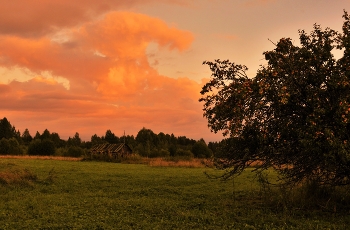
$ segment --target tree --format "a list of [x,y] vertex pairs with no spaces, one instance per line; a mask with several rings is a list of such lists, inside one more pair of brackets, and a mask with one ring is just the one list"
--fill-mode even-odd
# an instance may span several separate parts
[[56,150],[55,147],[54,143],[50,140],[48,139],[42,140],[38,139],[34,139],[30,144],[28,147],[28,155],[40,155],[45,156],[54,155]]
[[78,132],[76,132],[73,138],[70,138],[70,136],[67,142],[68,146],[76,146],[80,147],[82,142]]
[[36,134],[33,139],[40,139],[41,137],[40,133],[37,131]]
[[72,139],[76,145],[76,146],[80,146],[82,142],[78,132],[77,131]]
[[[299,31],[300,42],[299,46],[293,44],[291,39],[283,38],[279,40],[272,51],[264,52],[267,64],[261,67],[254,78],[250,78],[246,75],[247,67],[230,62],[218,60],[211,62],[205,61],[212,71],[212,79],[202,88],[200,101],[204,102],[204,115],[208,120],[208,125],[213,132],[222,132],[226,138],[224,153],[216,163],[219,168],[231,169],[223,176],[228,177],[239,173],[254,162],[259,162],[258,171],[273,167],[282,175],[287,182],[296,183],[308,180],[318,183],[338,186],[350,184],[350,16],[344,11],[344,21],[342,33],[329,29],[322,30],[319,25],[314,25],[314,29],[309,35],[304,30]],[[337,60],[333,54],[334,48],[343,51],[343,56]]]
[[70,146],[68,149],[66,154],[65,155],[65,156],[74,157],[80,157],[84,154],[84,150],[81,147],[77,146]]
[[3,155],[7,155],[11,153],[10,150],[11,152],[11,147],[9,143],[8,139],[2,138],[0,141],[0,154]]
[[195,157],[200,158],[207,158],[211,157],[212,153],[203,139],[202,139],[198,141],[192,146],[192,153],[193,153]]
[[99,144],[101,144],[105,142],[103,139],[96,134],[95,133],[92,137],[91,135],[91,142],[92,146]]
[[29,144],[33,139],[33,138],[30,134],[28,129],[26,128],[21,137],[25,145],[29,145]]
[[49,130],[47,129],[45,129],[41,135],[40,138],[41,140],[50,139],[51,139],[51,134]]
[[136,145],[136,141],[134,136],[132,135],[128,135],[124,136],[120,138],[120,142],[124,143],[124,139],[125,141],[125,143],[130,147],[133,149]]
[[22,153],[22,149],[21,149],[19,144],[16,138],[13,137],[9,139],[2,138],[0,141],[0,154],[9,155],[21,155]]
[[115,136],[115,135],[111,130],[107,130],[105,135],[105,139],[108,143],[113,144],[117,143],[119,142],[119,138]]
[[11,124],[7,119],[5,116],[3,119],[0,119],[0,139],[4,138],[9,139],[13,137],[17,137],[18,133],[16,131],[15,127],[11,125]]
[[50,139],[54,144],[56,148],[60,148],[65,146],[66,142],[67,141],[62,140],[59,135],[59,134],[54,132],[50,134]]
[[146,145],[147,142],[151,147],[152,148],[158,145],[159,139],[158,141],[158,136],[150,129],[143,127],[138,133],[135,140],[139,143]]
[[177,148],[175,155],[173,156],[177,157],[181,157],[192,158],[194,156],[192,152],[189,150],[187,150],[179,148],[178,150]]

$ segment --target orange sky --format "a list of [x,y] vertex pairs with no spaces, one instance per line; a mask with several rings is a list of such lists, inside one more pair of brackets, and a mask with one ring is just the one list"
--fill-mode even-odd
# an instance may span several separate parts
[[162,132],[196,139],[203,138],[208,141],[216,141],[222,139],[221,135],[211,133],[207,127],[207,122],[202,116],[202,106],[198,101],[201,87],[211,74],[207,66],[202,66],[203,60],[229,59],[238,63],[247,65],[250,69],[248,74],[253,77],[256,70],[263,61],[263,52],[274,48],[269,39],[276,41],[282,37],[290,37],[297,43],[297,29],[304,29],[310,31],[314,22],[340,31],[341,27],[343,9],[350,11],[350,1],[344,0],[297,0],[293,1],[279,0],[116,0],[27,0],[25,5],[21,0],[2,1],[0,9],[0,118],[5,117],[22,132],[27,128],[33,136],[37,130],[42,133],[44,129],[59,133],[62,139],[66,139],[78,132],[84,140],[89,140],[93,134],[104,135],[108,128],[118,136],[123,135],[124,129],[128,135],[135,135],[143,127],[151,129],[156,133]]

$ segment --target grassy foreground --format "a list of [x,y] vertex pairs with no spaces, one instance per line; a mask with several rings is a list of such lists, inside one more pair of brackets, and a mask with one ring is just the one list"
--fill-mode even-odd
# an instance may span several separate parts
[[286,213],[264,207],[259,196],[260,187],[249,170],[235,180],[233,185],[232,181],[209,180],[204,173],[217,174],[215,170],[203,168],[163,167],[135,164],[123,164],[100,162],[88,162],[33,159],[7,159],[1,158],[0,163],[0,229],[346,229],[350,224],[350,216],[342,214],[317,212],[298,212]]

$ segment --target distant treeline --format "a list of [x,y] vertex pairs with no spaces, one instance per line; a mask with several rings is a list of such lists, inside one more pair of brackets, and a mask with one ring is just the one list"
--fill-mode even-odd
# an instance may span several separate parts
[[203,139],[197,140],[190,139],[185,136],[176,137],[172,134],[165,134],[162,132],[155,134],[151,129],[142,128],[135,137],[128,135],[119,137],[114,134],[111,130],[107,130],[104,136],[92,135],[90,141],[82,141],[77,131],[73,137],[70,137],[66,140],[61,139],[58,133],[52,132],[46,129],[41,134],[37,131],[33,137],[27,128],[22,133],[18,130],[5,118],[0,119],[0,154],[5,155],[46,155],[80,157],[88,153],[94,145],[106,143],[114,144],[121,143],[125,143],[132,148],[133,152],[144,157],[162,157],[175,156],[205,158],[213,156],[218,148],[219,143],[213,143],[211,142],[207,145]]

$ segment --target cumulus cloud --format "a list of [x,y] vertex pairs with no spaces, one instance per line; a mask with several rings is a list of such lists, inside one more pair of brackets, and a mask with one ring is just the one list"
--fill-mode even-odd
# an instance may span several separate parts
[[2,1],[0,9],[0,33],[4,34],[20,36],[33,37],[43,36],[60,30],[63,28],[68,28],[80,25],[86,21],[90,21],[99,16],[114,10],[127,9],[135,5],[143,4],[169,2],[175,4],[182,4],[186,1],[180,0],[98,0],[77,0],[73,1],[69,0],[52,1],[42,0],[26,0],[25,4],[20,0],[12,0],[10,1]]
[[[23,16],[9,15],[3,16],[8,23],[15,17],[11,28],[0,20],[0,67],[5,68],[26,68],[34,74],[33,78],[25,82],[13,81],[8,84],[0,84],[0,97],[3,101],[0,111],[12,122],[23,129],[29,128],[33,135],[35,131],[47,128],[64,136],[72,135],[77,131],[87,140],[94,133],[103,134],[107,129],[118,130],[129,130],[129,133],[134,134],[145,125],[157,132],[173,132],[199,139],[203,133],[208,133],[206,122],[202,117],[201,106],[198,102],[200,88],[200,84],[188,78],[180,78],[176,79],[161,75],[149,63],[146,51],[148,45],[156,43],[160,48],[169,50],[169,52],[182,52],[189,48],[194,38],[192,33],[168,25],[159,19],[140,14],[123,11],[112,11],[117,7],[138,1],[79,1],[65,1],[55,2],[43,1],[32,1],[34,10],[23,9]],[[44,12],[52,7],[55,11],[43,16],[47,21],[36,24],[36,17],[27,22],[27,26],[20,27],[20,24],[32,16]],[[16,1],[8,1],[0,10],[0,15],[7,10],[20,10],[22,6]],[[52,77],[43,76],[42,72],[48,72],[53,76],[58,76],[69,81],[69,89]],[[98,18],[94,18],[98,14],[102,15]],[[65,14],[61,13],[70,8]],[[66,20],[61,16],[66,15]],[[90,13],[87,9],[93,9]]]

